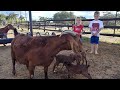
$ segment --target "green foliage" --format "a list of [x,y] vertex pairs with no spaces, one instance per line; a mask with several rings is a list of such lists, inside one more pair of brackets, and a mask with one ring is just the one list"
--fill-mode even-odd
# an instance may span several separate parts
[[2,21],[6,19],[6,16],[4,14],[0,14],[0,23],[1,25]]
[[[116,14],[111,13],[110,11],[105,11],[107,12],[104,12],[103,16],[99,17],[102,19],[103,19],[116,18]],[[104,25],[111,26],[115,26],[115,21],[104,21]],[[120,25],[120,21],[117,21],[116,24],[117,26]],[[120,18],[120,14],[118,12],[117,17],[118,18]]]
[[[60,12],[55,13],[53,17],[54,20],[57,20],[55,19],[60,20],[67,19],[71,19],[75,18],[75,14],[74,16],[73,12],[60,11]],[[74,22],[71,21],[55,21],[55,23],[56,23],[69,24]]]
[[13,12],[9,13],[8,15],[0,14],[0,24],[2,24],[2,21],[5,20],[6,20],[7,23],[11,23],[11,24],[20,22],[25,21],[25,17],[22,16],[18,17],[18,14],[17,14]]

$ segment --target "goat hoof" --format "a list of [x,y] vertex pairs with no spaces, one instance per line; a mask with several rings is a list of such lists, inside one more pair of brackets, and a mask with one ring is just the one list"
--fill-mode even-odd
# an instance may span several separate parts
[[33,79],[34,75],[32,75],[31,74],[30,79]]
[[12,73],[15,77],[16,73],[15,70],[14,72],[13,70]]
[[46,78],[44,79],[48,79],[50,78]]
[[50,79],[47,77],[45,77],[45,79]]
[[68,79],[70,79],[70,76],[68,76]]
[[53,73],[58,73],[55,71],[53,71]]

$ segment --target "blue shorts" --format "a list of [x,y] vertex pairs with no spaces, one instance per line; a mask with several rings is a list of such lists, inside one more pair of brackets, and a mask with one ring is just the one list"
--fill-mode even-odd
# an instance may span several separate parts
[[95,36],[91,36],[90,41],[91,44],[99,44],[99,37]]

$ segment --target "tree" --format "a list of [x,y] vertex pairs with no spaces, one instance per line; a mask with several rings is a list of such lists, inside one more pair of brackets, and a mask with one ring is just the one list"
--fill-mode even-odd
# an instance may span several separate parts
[[15,14],[13,11],[11,14],[10,12],[8,16],[6,16],[6,21],[7,19],[9,23],[13,23],[17,22],[17,18],[18,14]]
[[[53,17],[54,20],[60,20],[67,19],[71,19],[75,18],[75,14],[74,16],[73,12],[60,11],[60,12],[55,13]],[[60,22],[64,24],[67,24],[72,23],[74,22],[70,22],[66,21],[67,22],[61,21],[55,21],[55,23],[60,23]]]
[[2,21],[6,19],[6,16],[4,14],[0,14],[0,23],[1,25]]
[[[89,21],[82,21],[83,24],[87,26],[88,24],[89,26]],[[78,16],[82,19],[80,20],[85,20],[86,18],[82,16]]]
[[[39,20],[42,21],[48,20],[52,20],[52,18],[45,17],[39,16]],[[48,24],[51,22],[49,21],[45,22]]]
[[[99,17],[102,19],[103,19],[116,18],[116,14],[111,13],[110,11],[105,11],[107,12],[103,12],[103,16]],[[104,23],[104,25],[111,25],[109,26],[113,25],[114,27],[115,23],[115,21],[103,21]],[[117,23],[115,24],[119,25],[120,25],[120,21],[117,21]],[[117,14],[117,18],[120,18],[120,14]]]
[[42,21],[49,19],[47,17],[43,17],[39,16],[39,20]]
[[25,16],[24,18],[21,14],[19,18],[22,24],[22,21],[25,21]]
[[81,16],[80,15],[81,20],[86,19],[85,17]]

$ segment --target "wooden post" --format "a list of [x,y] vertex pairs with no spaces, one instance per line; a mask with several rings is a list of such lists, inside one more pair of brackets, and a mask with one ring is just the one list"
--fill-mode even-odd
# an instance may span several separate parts
[[29,12],[29,16],[30,26],[30,30],[31,36],[33,36],[32,25],[32,14],[30,10]]
[[[113,38],[115,35],[115,29],[114,27],[114,31]],[[117,10],[116,12],[116,17],[117,19]],[[115,21],[115,27],[116,25],[116,20]]]
[[45,20],[44,23],[44,31],[45,33],[46,22]]
[[55,24],[55,31],[56,29],[56,22]]
[[28,22],[28,32],[29,30],[29,20]]
[[74,25],[75,23],[75,18],[74,20]]
[[69,31],[69,27],[68,25],[68,29]]
[[27,22],[27,15],[25,10],[25,16]]
[[40,28],[40,21],[39,23],[39,30]]

